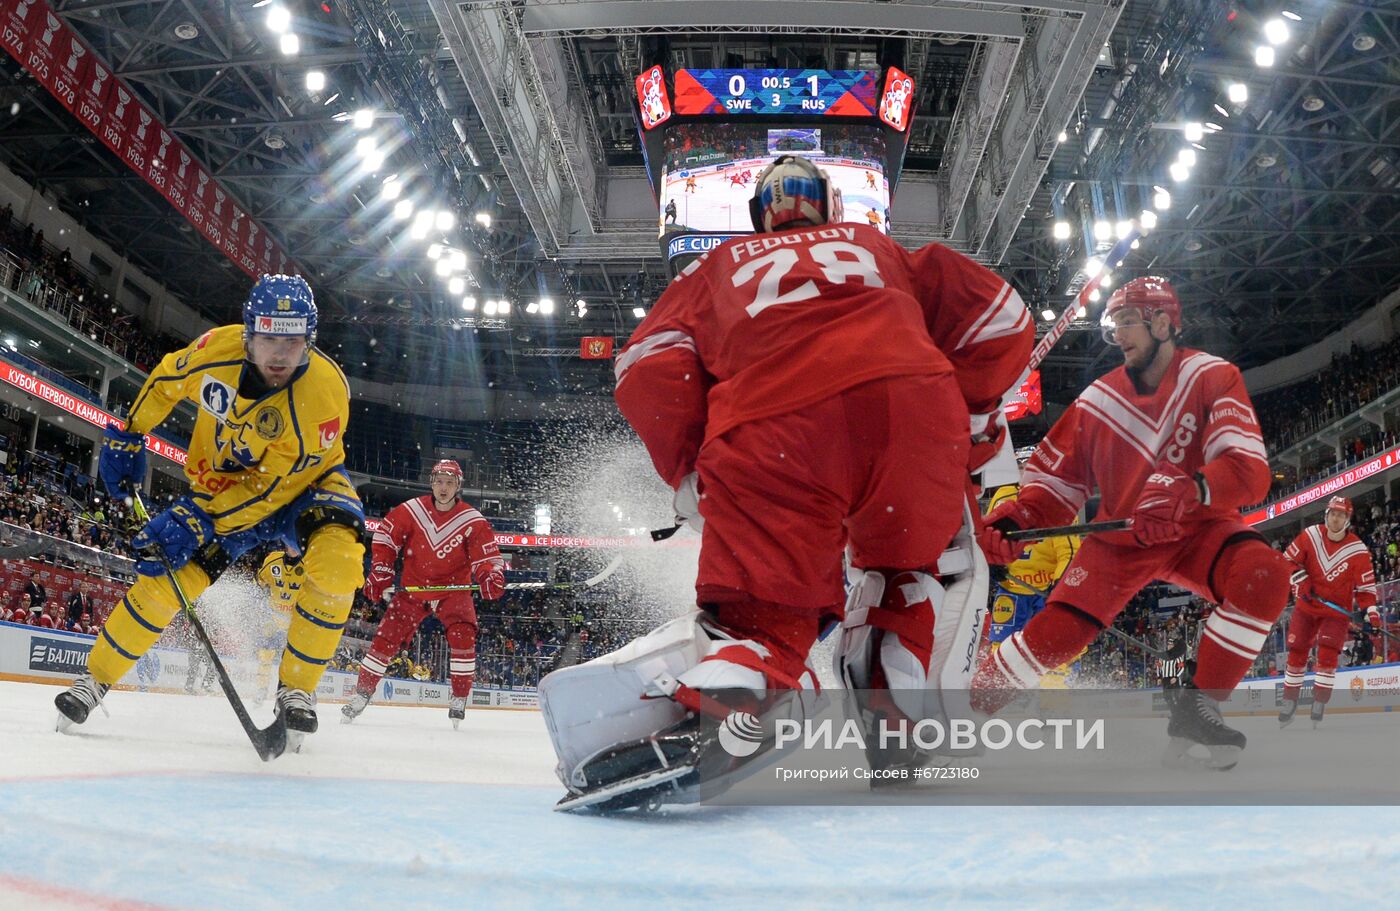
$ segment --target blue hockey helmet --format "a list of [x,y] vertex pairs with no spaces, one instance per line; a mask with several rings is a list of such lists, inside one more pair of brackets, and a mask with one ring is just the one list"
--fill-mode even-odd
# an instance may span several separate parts
[[299,276],[280,274],[264,274],[256,282],[243,306],[243,316],[245,339],[254,334],[285,336],[304,336],[310,346],[315,343],[317,324],[317,309],[312,292],[307,282]]
[[754,194],[750,201],[750,215],[756,232],[761,233],[783,230],[794,222],[803,221],[814,226],[844,221],[844,214],[841,193],[825,173],[812,162],[800,156],[782,155],[766,167],[757,178]]

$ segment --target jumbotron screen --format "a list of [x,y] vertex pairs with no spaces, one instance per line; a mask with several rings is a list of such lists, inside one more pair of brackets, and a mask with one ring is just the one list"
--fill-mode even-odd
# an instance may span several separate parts
[[661,236],[682,231],[741,233],[753,231],[748,206],[758,175],[777,156],[785,153],[806,156],[824,170],[842,194],[845,221],[873,225],[888,233],[890,189],[884,173],[885,141],[879,125],[827,125],[778,128],[759,123],[710,123],[680,123],[669,127],[665,135],[659,203]]

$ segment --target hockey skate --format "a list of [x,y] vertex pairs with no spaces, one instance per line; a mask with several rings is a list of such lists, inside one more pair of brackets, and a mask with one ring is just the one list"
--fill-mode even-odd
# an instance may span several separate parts
[[341,724],[348,724],[354,721],[365,710],[371,699],[372,693],[356,690],[349,700],[341,709]]
[[1310,716],[1314,729],[1320,727],[1324,717],[1326,703],[1321,702],[1314,700],[1311,707]]
[[467,702],[467,698],[453,696],[450,702],[448,716],[451,721],[454,730],[457,730],[461,721],[465,718],[465,710]]
[[301,749],[305,735],[316,732],[318,725],[314,694],[282,685],[278,688],[275,710],[276,716],[281,720],[287,731],[287,751],[299,753]]
[[[1170,742],[1162,757],[1163,764],[1169,768],[1206,769],[1225,771],[1234,768],[1247,742],[1243,733],[1226,725],[1221,716],[1217,702],[1200,690],[1191,682],[1177,691],[1172,703],[1168,731]],[[1188,752],[1193,745],[1203,745],[1209,752],[1209,758],[1194,757]]]
[[1294,719],[1297,708],[1297,700],[1285,700],[1279,713],[1278,720],[1281,728],[1289,725]]
[[83,674],[66,690],[55,698],[55,704],[60,713],[55,730],[65,733],[75,726],[84,723],[94,707],[101,707],[104,714],[108,714],[102,700],[109,689],[108,685],[97,683],[91,674]]

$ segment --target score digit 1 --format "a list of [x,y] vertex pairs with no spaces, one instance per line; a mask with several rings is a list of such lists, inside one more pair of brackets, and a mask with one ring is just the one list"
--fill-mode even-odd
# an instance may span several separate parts
[[818,81],[818,76],[812,75],[807,79],[811,93],[814,97],[819,94]]

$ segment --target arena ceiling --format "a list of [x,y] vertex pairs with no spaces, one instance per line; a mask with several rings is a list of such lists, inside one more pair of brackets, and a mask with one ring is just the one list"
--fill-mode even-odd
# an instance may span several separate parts
[[[52,0],[60,17],[71,24],[315,279],[325,314],[325,340],[354,373],[380,380],[523,383],[540,389],[607,388],[607,368],[548,352],[575,349],[581,334],[625,335],[665,284],[632,110],[632,77],[649,65],[862,68],[899,64],[919,85],[908,155],[893,209],[897,237],[906,244],[943,241],[999,269],[1037,311],[1063,309],[1084,280],[1085,259],[1107,245],[1092,225],[1135,216],[1164,187],[1173,203],[1118,274],[1157,272],[1172,277],[1188,304],[1190,341],[1250,366],[1294,351],[1343,325],[1395,288],[1400,277],[1400,0],[1217,3],[1210,0],[879,2],[772,0],[341,0],[286,2],[301,49],[288,56],[258,0]],[[232,320],[248,280],[7,56],[0,58],[0,159],[211,320]],[[392,173],[415,204],[453,210],[457,224],[447,239],[467,252],[474,296],[515,301],[508,321],[473,314],[470,352],[444,345],[468,317],[404,222],[391,218],[382,187]],[[1065,400],[1112,363],[1095,332],[1071,332],[1044,366],[1047,396]],[[1264,25],[1287,11],[1293,14],[1273,67],[1254,64]],[[386,160],[373,170],[356,162],[354,143],[372,132]],[[1185,147],[1197,155],[1189,179],[1175,182],[1167,170]],[[544,295],[558,302],[549,319],[522,309]],[[1193,146],[1182,134],[1188,121],[1213,125]],[[366,131],[348,119],[362,107],[378,112]],[[307,70],[324,72],[325,88],[307,89]],[[1248,101],[1229,101],[1232,83],[1246,85]],[[1071,225],[1068,240],[1052,236],[1059,220]]]

